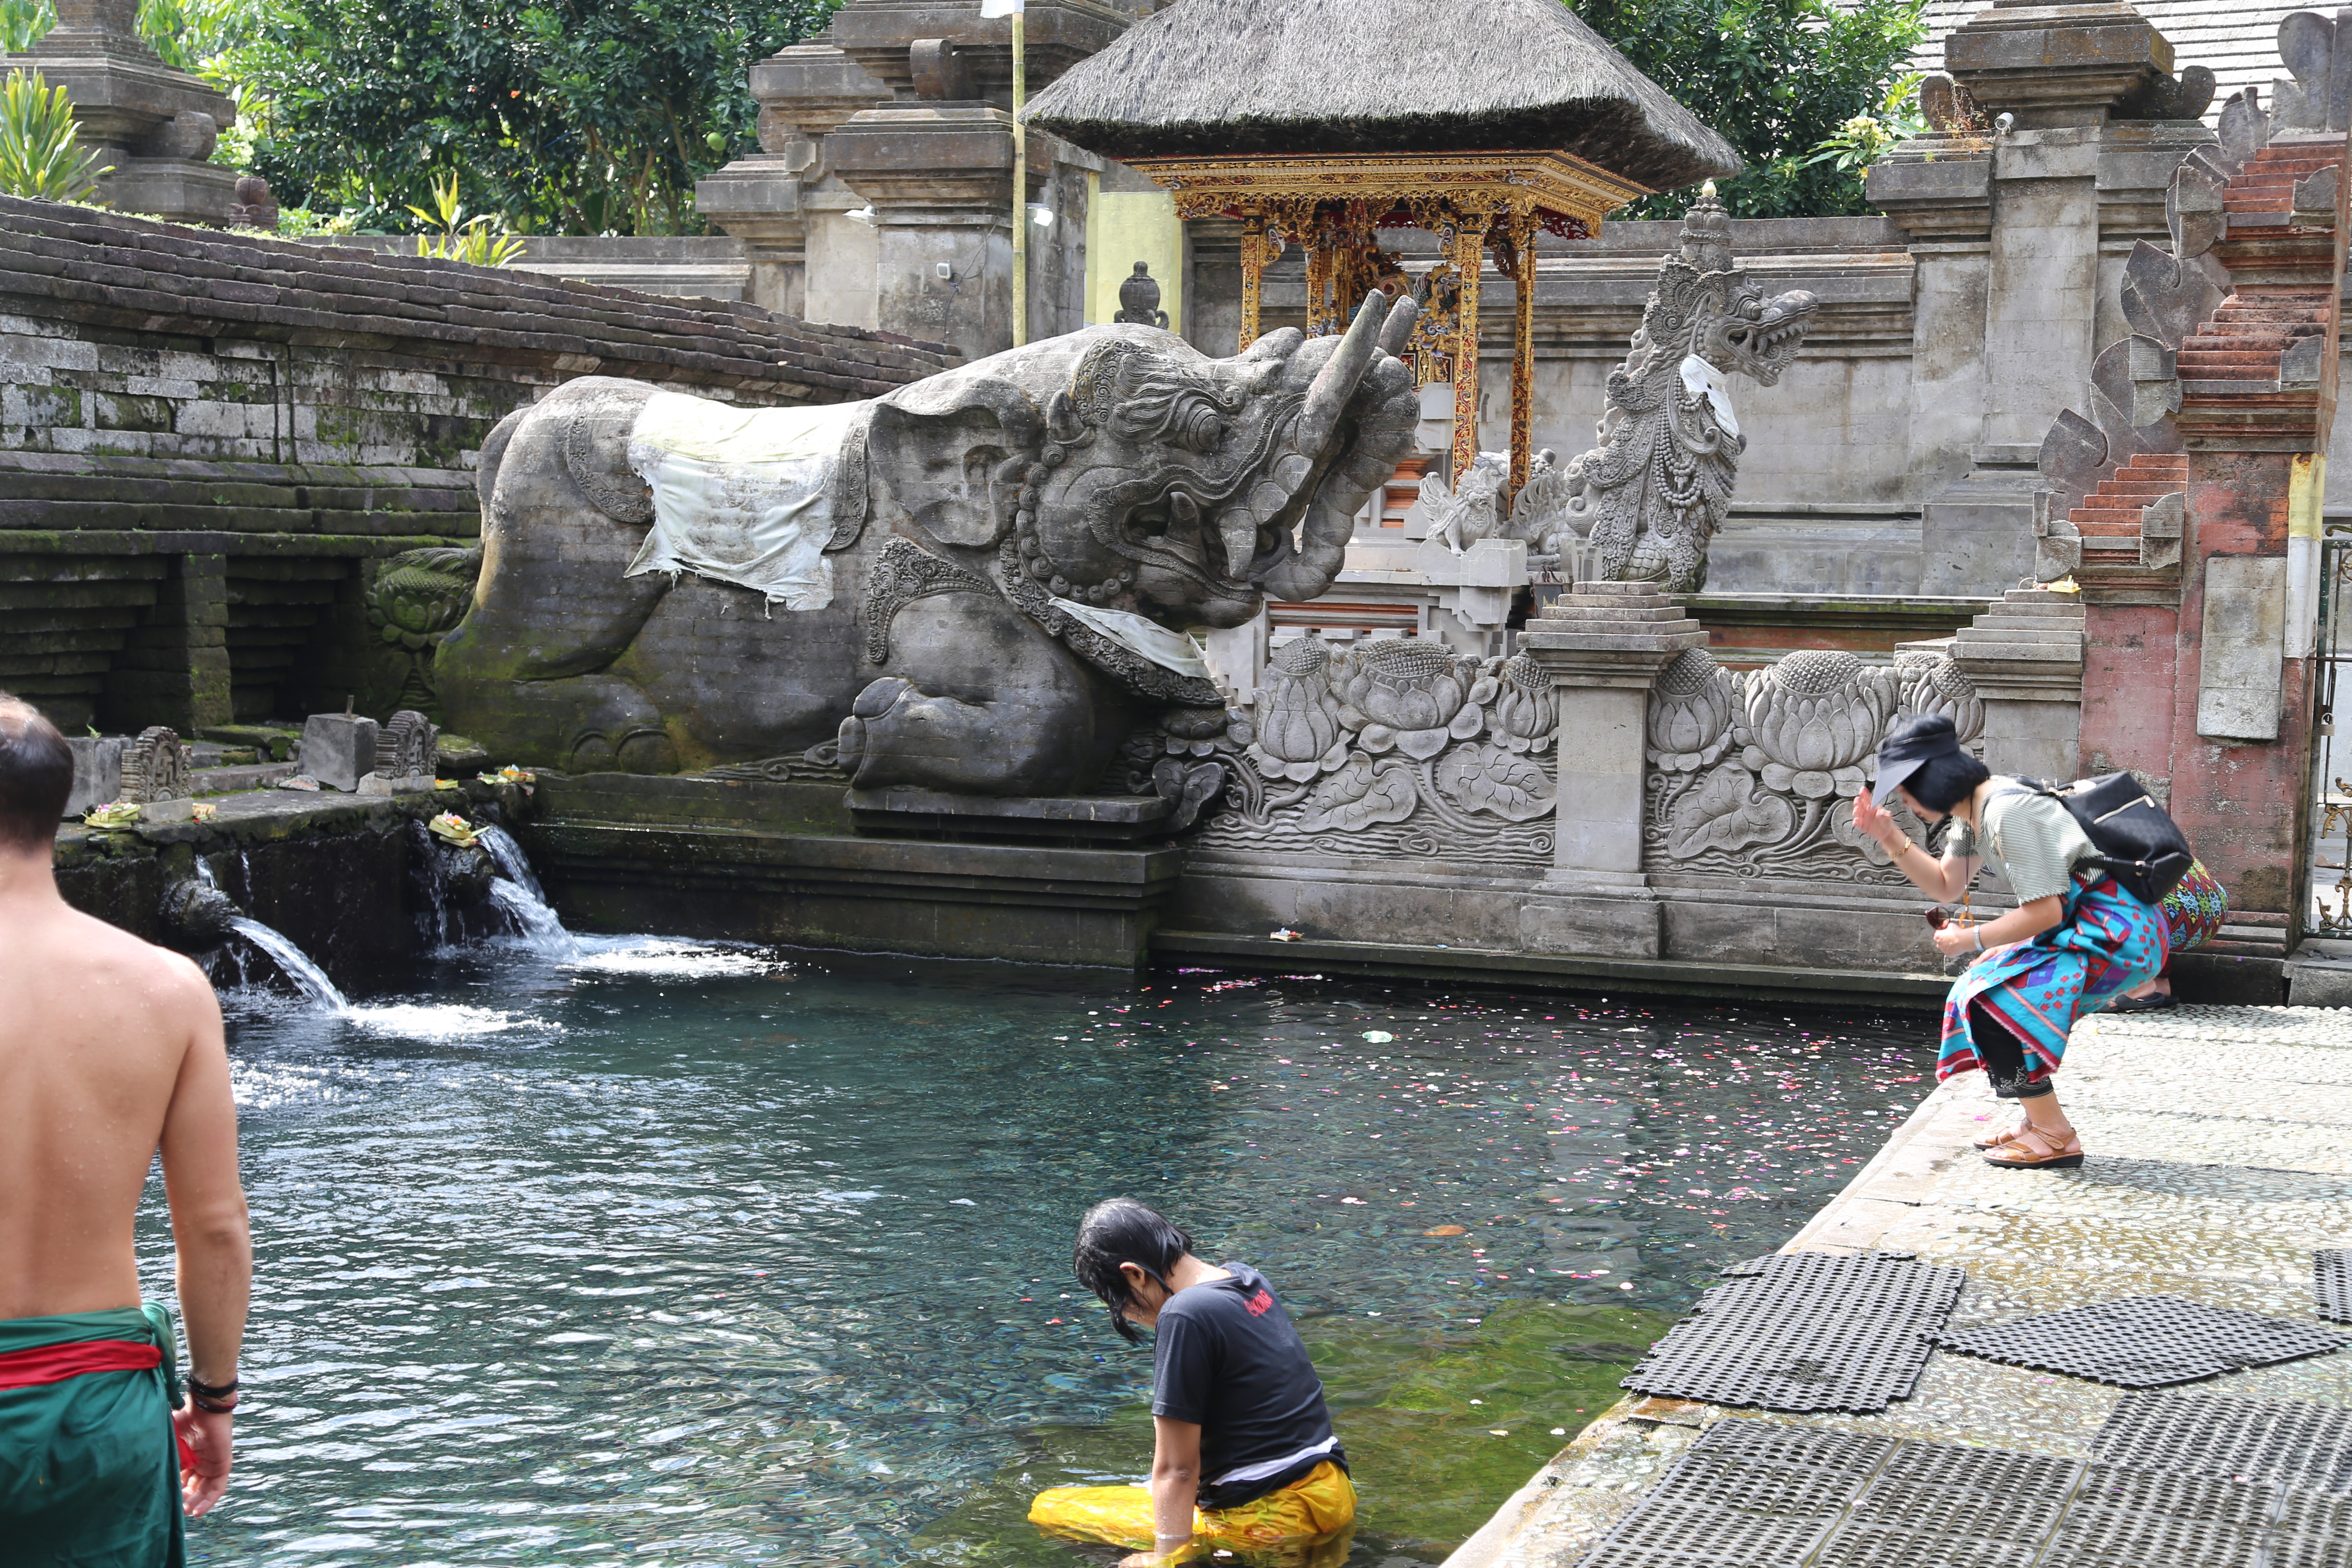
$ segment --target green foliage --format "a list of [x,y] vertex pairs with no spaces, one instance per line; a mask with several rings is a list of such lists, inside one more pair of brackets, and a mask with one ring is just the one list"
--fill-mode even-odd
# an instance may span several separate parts
[[1927,126],[1916,102],[1921,76],[1915,72],[1899,79],[1877,113],[1854,116],[1816,147],[1812,156],[1804,161],[1803,167],[1827,163],[1852,175],[1858,189],[1867,168],[1903,141],[1925,132]]
[[288,204],[354,210],[362,228],[404,228],[447,171],[457,170],[518,232],[691,233],[703,227],[690,203],[694,182],[751,146],[756,107],[747,89],[751,64],[821,26],[837,0],[176,0],[183,4],[236,4],[246,12],[244,30],[209,60],[209,72],[236,87],[253,137],[246,155]]
[[[1847,164],[1817,155],[1835,138],[1864,139],[1851,122],[1866,117],[1885,130],[1894,121],[1874,115],[1899,93],[1909,54],[1925,35],[1922,0],[1568,0],[1584,19],[1644,72],[1731,142],[1749,167],[1737,179],[1718,182],[1718,193],[1732,216],[1749,217],[1855,215],[1867,211],[1858,172],[1869,158]],[[1645,198],[1624,212],[1627,217],[1680,217],[1696,193],[1686,189]]]
[[452,171],[444,181],[436,180],[433,186],[433,210],[413,205],[407,210],[424,224],[438,227],[440,234],[422,233],[416,238],[416,255],[490,267],[505,267],[522,256],[524,242],[502,229],[489,214],[467,218],[459,195],[458,176]]
[[0,194],[63,201],[87,200],[99,180],[112,165],[97,166],[95,154],[81,150],[65,88],[48,89],[40,71],[11,70],[0,87]]
[[294,237],[348,235],[356,232],[356,215],[348,211],[332,214],[321,213],[305,206],[281,207],[277,233],[283,237]]
[[27,50],[55,26],[56,17],[51,0],[0,0],[0,52],[22,53]]

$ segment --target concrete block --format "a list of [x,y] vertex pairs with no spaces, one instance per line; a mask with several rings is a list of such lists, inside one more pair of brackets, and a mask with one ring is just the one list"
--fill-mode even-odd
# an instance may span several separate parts
[[1643,889],[1622,897],[1545,897],[1527,902],[1520,910],[1520,945],[1527,952],[1613,957],[1656,958],[1661,955],[1661,914],[1658,900]]
[[2352,960],[2334,957],[2315,957],[2293,959],[2286,963],[2287,1000],[2290,1005],[2336,1007],[2352,1006]]
[[339,714],[314,714],[306,720],[299,761],[305,774],[318,781],[322,787],[346,792],[356,792],[363,776],[373,772],[376,754],[378,724],[373,719]]
[[121,796],[122,756],[126,743],[122,738],[68,737],[74,762],[73,781],[65,809],[67,816],[79,817],[93,806],[110,803]]
[[2276,741],[2280,735],[2288,566],[2284,556],[2216,556],[2207,561],[2197,730],[2208,739],[2245,742]]

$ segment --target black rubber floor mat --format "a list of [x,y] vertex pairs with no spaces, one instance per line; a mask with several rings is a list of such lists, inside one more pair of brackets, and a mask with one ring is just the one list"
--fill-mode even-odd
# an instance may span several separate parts
[[2271,1540],[2265,1568],[2352,1568],[2352,1499],[2291,1490],[2287,1493]]
[[2352,1338],[2260,1314],[2166,1296],[2127,1298],[1937,1336],[1935,1343],[1964,1354],[2133,1388],[2159,1387],[2192,1382],[2226,1372],[2332,1352],[2352,1343]]
[[1654,1489],[1581,1560],[1580,1568],[1787,1568],[1803,1561],[1865,1487],[1895,1444],[1889,1439],[1796,1427],[1754,1420],[1718,1421],[1673,1466]]
[[2012,1568],[2033,1561],[2035,1550],[2058,1523],[2084,1466],[2076,1461],[2000,1450],[1906,1443],[1882,1467],[1864,1494],[1811,1563],[1812,1568]]
[[1658,1342],[1622,1383],[1628,1389],[1661,1396],[1793,1413],[1876,1413],[1913,1393],[1930,1350],[1929,1338],[1942,1326],[1966,1279],[1963,1271],[1893,1254],[1839,1255],[1804,1252],[1774,1255],[1743,1265],[1703,1295],[1693,1312]]
[[2062,1523],[2040,1561],[2064,1568],[2265,1568],[2264,1544],[2282,1493],[2267,1486],[2095,1463],[2087,1467]]
[[2337,1248],[2315,1252],[2315,1293],[2317,1316],[2335,1321],[2352,1323],[2352,1249]]
[[2174,1392],[2130,1392],[2120,1399],[2094,1441],[2093,1455],[2102,1461],[2140,1468],[2273,1483],[2314,1491],[2352,1496],[2352,1410],[2305,1403]]

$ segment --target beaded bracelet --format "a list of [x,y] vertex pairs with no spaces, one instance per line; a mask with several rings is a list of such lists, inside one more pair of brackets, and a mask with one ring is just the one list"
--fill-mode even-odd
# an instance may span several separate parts
[[184,1384],[191,1402],[197,1410],[210,1414],[228,1414],[236,1407],[240,1383],[234,1379],[223,1385],[211,1385],[202,1383],[193,1373],[184,1376]]

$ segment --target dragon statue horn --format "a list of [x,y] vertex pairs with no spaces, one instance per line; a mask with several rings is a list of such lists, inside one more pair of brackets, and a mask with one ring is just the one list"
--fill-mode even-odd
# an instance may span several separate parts
[[1312,459],[1319,457],[1336,430],[1340,415],[1351,398],[1379,347],[1381,330],[1391,313],[1387,295],[1376,290],[1366,297],[1344,339],[1310,385],[1297,424],[1294,448]]
[[1391,356],[1400,355],[1408,344],[1420,311],[1419,302],[1408,296],[1399,300],[1391,311],[1380,335],[1379,347],[1382,353]]

